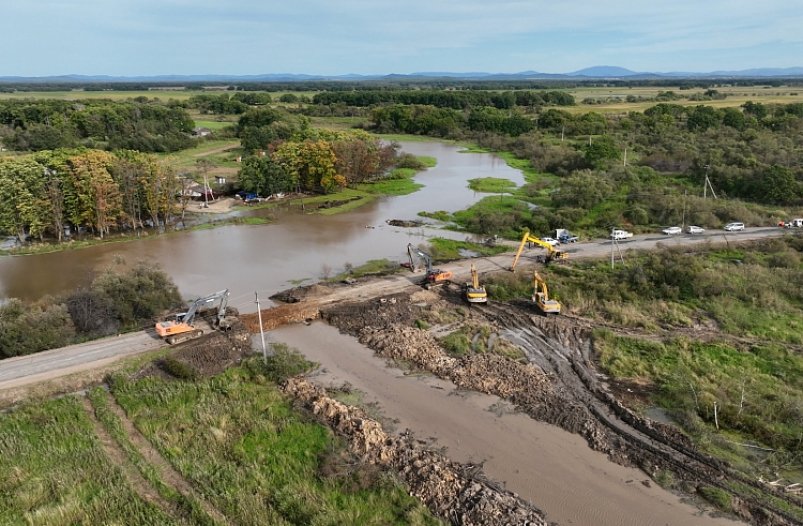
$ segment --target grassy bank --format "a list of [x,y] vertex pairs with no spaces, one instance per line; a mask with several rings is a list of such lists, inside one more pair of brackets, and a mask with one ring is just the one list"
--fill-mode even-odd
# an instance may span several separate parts
[[283,374],[275,367],[266,370],[258,360],[230,370],[214,378],[196,382],[170,381],[154,378],[135,380],[119,379],[113,383],[113,394],[137,426],[182,475],[204,494],[213,505],[233,521],[242,524],[438,524],[424,508],[390,478],[359,463],[343,465],[343,447],[326,428],[295,412],[270,379]]
[[[630,400],[643,411],[653,405],[662,408],[705,450],[746,471],[772,476],[772,471],[799,481],[803,476],[803,458],[800,454],[803,434],[803,355],[799,352],[803,339],[803,237],[790,236],[720,249],[668,250],[629,256],[627,262],[612,270],[608,262],[574,262],[569,266],[554,265],[542,271],[549,284],[551,294],[563,304],[564,312],[590,318],[609,328],[594,331],[594,346],[603,370],[643,397]],[[523,272],[516,276],[506,274],[489,278],[488,293],[493,299],[526,298],[531,293],[530,274]]]

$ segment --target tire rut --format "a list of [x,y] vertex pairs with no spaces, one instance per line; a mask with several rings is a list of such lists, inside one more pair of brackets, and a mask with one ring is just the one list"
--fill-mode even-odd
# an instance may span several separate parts
[[[737,491],[722,481],[736,481],[796,507],[802,504],[792,497],[769,489],[720,462],[693,449],[689,440],[669,426],[649,422],[623,406],[600,382],[590,360],[590,343],[584,328],[572,321],[566,322],[550,319],[549,325],[508,305],[495,303],[484,310],[485,316],[508,330],[507,336],[524,350],[529,360],[542,368],[555,383],[560,393],[583,405],[592,419],[604,429],[609,443],[624,452],[624,456],[610,453],[599,441],[588,440],[590,446],[608,453],[611,459],[619,463],[636,463],[648,472],[657,467],[670,470],[690,480],[718,487],[741,500],[749,511],[747,518],[766,524],[799,524],[797,520],[783,510],[768,506],[744,491]],[[768,507],[774,517],[766,517]]]
[[135,493],[146,502],[160,509],[180,524],[186,524],[176,507],[162,497],[158,492],[143,476],[136,467],[128,459],[126,454],[98,419],[93,406],[87,397],[82,397],[82,404],[91,423],[96,437],[110,462],[121,470],[124,477]]
[[137,428],[111,394],[107,393],[109,407],[120,420],[129,439],[134,446],[151,466],[155,468],[159,475],[160,479],[186,498],[198,504],[202,510],[218,524],[225,525],[232,524],[230,520],[200,494],[194,488],[150,442]]

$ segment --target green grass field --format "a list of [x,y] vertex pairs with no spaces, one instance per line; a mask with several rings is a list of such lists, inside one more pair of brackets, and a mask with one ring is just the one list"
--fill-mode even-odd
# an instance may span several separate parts
[[79,524],[124,524],[128,525],[177,524],[166,513],[139,497],[125,479],[121,470],[109,460],[94,433],[88,416],[77,397],[67,397],[41,402],[33,402],[0,417],[0,449],[4,452],[0,457],[0,523],[51,526]]
[[349,454],[342,441],[307,415],[294,410],[290,401],[278,390],[275,382],[306,369],[311,365],[283,347],[264,365],[261,359],[252,360],[212,378],[185,380],[145,377],[134,380],[126,376],[137,369],[123,364],[110,379],[109,391],[98,387],[83,395],[70,395],[56,399],[31,401],[0,415],[0,523],[9,525],[64,526],[79,524],[174,525],[335,525],[437,525],[441,524],[391,476]]

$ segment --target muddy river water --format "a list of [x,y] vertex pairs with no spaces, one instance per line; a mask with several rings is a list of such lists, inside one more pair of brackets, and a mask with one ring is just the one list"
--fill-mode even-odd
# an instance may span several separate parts
[[184,297],[195,298],[227,287],[231,292],[231,303],[243,312],[256,311],[253,300],[255,290],[264,298],[305,279],[320,279],[325,265],[335,273],[341,271],[348,262],[356,266],[373,259],[403,260],[408,242],[418,243],[433,235],[463,239],[466,235],[428,229],[391,227],[384,222],[390,219],[416,219],[418,211],[454,211],[465,208],[478,199],[478,194],[468,188],[467,180],[480,177],[502,177],[522,185],[524,176],[491,154],[460,153],[460,147],[436,142],[407,142],[402,144],[404,152],[435,157],[438,165],[417,175],[416,181],[426,186],[411,195],[381,198],[355,211],[331,216],[304,214],[295,209],[277,212],[275,223],[255,226],[232,226],[167,235],[131,242],[100,245],[85,249],[30,256],[0,257],[0,298],[14,297],[31,300],[69,290],[88,282],[93,272],[122,260],[129,263],[144,260],[157,263],[174,279]]
[[398,431],[409,429],[419,438],[437,437],[436,446],[446,446],[449,458],[461,462],[482,463],[485,473],[543,510],[548,520],[564,525],[627,526],[677,526],[710,525],[735,526],[742,523],[700,514],[698,509],[651,482],[644,472],[612,463],[601,453],[591,450],[581,437],[512,411],[495,396],[457,391],[453,384],[430,376],[411,376],[391,366],[355,339],[322,322],[316,322],[309,326],[299,325],[281,327],[269,333],[270,340],[285,343],[301,351],[310,359],[321,364],[322,373],[315,378],[320,384],[339,386],[346,382],[364,394],[364,402],[376,402],[385,416],[394,419]]

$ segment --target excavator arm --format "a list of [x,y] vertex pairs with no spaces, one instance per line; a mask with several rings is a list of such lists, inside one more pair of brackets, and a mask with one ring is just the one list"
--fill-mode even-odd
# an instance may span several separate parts
[[567,259],[568,254],[555,248],[554,246],[531,235],[529,231],[525,231],[524,235],[517,251],[510,269],[512,271],[514,270],[517,264],[527,242],[531,242],[544,248],[547,250],[547,256],[546,261],[547,263],[554,259],[562,260]]
[[157,334],[170,344],[180,343],[187,340],[199,337],[203,334],[203,330],[195,326],[194,322],[197,314],[200,309],[205,306],[215,302],[219,302],[213,327],[221,329],[225,316],[229,294],[229,290],[225,289],[198,299],[194,301],[186,313],[177,314],[174,321],[164,321],[156,323],[155,327]]

